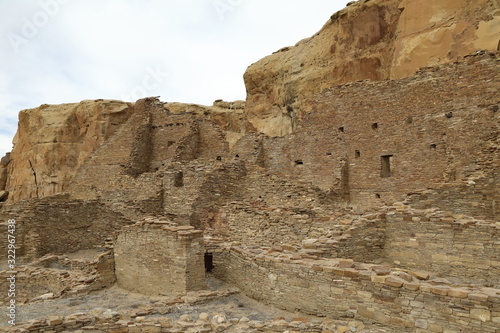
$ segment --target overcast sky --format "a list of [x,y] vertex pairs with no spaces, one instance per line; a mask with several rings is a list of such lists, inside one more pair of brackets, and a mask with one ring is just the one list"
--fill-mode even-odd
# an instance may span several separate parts
[[36,107],[42,104],[56,104],[103,98],[130,101],[149,96],[161,96],[162,101],[195,103],[209,105],[216,99],[232,100],[245,99],[243,73],[250,64],[283,47],[293,45],[301,39],[312,36],[325,24],[331,15],[345,6],[348,0],[182,0],[177,1],[163,0],[0,0],[0,157],[12,147],[11,142],[17,128],[17,115],[20,110]]

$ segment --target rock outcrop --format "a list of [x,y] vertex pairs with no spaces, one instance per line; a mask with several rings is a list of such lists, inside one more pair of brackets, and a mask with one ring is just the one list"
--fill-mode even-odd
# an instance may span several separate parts
[[7,178],[8,174],[7,173],[7,167],[10,162],[10,153],[8,153],[3,157],[1,158],[0,163],[0,191],[5,190],[6,186]]
[[[30,198],[40,198],[64,192],[82,165],[84,165],[95,150],[104,144],[130,119],[131,115],[140,111],[141,107],[136,104],[110,100],[87,100],[79,103],[58,105],[43,105],[37,108],[21,111],[19,115],[19,124],[12,153],[3,158],[0,164],[0,191],[8,190],[10,203]],[[196,119],[207,119],[214,122],[225,134],[225,139],[230,146],[248,132],[254,131],[253,127],[244,117],[245,101],[227,102],[218,100],[211,106],[177,103],[163,103],[164,114],[190,114]],[[110,159],[116,159],[116,149]]]
[[286,47],[251,65],[244,75],[247,92],[247,117],[256,129],[271,136],[281,136],[292,132],[304,114],[313,108],[307,99],[329,87],[360,80],[375,80],[396,79],[411,76],[420,68],[453,61],[478,49],[497,50],[500,38],[500,5],[495,0],[451,0],[422,2],[405,0],[362,0],[348,4],[346,8],[333,15],[320,31],[310,38],[304,39],[292,47]]
[[56,105],[42,105],[37,108],[20,111],[18,130],[14,139],[14,147],[10,157],[11,161],[8,165],[8,177],[6,187],[10,194],[9,201],[48,196],[62,192],[80,167],[98,146],[102,145],[130,116],[132,109],[130,105],[124,102],[108,100],[87,100],[79,103]]
[[[354,81],[396,79],[413,75],[419,68],[452,61],[477,49],[497,50],[500,37],[500,6],[496,0],[447,0],[421,3],[407,0],[362,0],[348,4],[346,8],[333,15],[320,31],[312,37],[301,41],[292,47],[286,47],[250,66],[244,76],[247,92],[247,101],[226,102],[218,100],[211,106],[175,103],[164,103],[165,111],[174,114],[191,114],[194,118],[208,120],[217,125],[230,148],[248,132],[261,132],[270,136],[283,136],[293,132],[308,111],[318,112],[313,96],[328,88]],[[10,200],[15,201],[35,197],[42,197],[63,192],[79,169],[96,149],[107,141],[135,111],[135,104],[106,100],[98,100],[55,106],[46,104],[34,109],[20,111],[19,125],[8,167],[6,160],[0,166],[0,190],[8,191]],[[196,142],[196,132],[184,144]]]

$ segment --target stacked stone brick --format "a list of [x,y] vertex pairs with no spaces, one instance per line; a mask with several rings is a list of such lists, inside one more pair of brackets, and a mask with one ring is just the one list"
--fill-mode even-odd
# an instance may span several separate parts
[[169,296],[204,289],[205,285],[204,247],[202,231],[196,230],[190,226],[176,226],[166,221],[154,220],[146,220],[146,221],[123,229],[117,236],[114,247],[117,281],[119,285],[129,290],[148,295],[158,295]]

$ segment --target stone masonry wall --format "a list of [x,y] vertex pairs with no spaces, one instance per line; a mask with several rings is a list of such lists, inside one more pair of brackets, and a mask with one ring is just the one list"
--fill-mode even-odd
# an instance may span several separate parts
[[[405,203],[413,207],[426,209],[434,207],[452,211],[459,214],[463,214],[473,216],[480,218],[494,219],[498,220],[499,209],[498,204],[500,201],[500,191],[497,190],[500,188],[500,178],[496,172],[492,177],[467,181],[462,184],[441,184],[433,189],[429,189],[412,192],[406,199]],[[490,158],[500,159],[500,154],[492,153]],[[500,164],[497,160],[496,165]]]
[[242,138],[234,147],[233,156],[238,156],[253,165],[265,176],[290,177],[297,183],[304,182],[342,200],[349,200],[354,204],[364,206],[378,206],[403,200],[406,195],[428,188],[442,189],[444,185],[456,194],[449,203],[444,196],[438,202],[443,210],[456,210],[465,203],[472,194],[477,209],[464,212],[479,217],[498,217],[497,201],[499,192],[497,171],[499,167],[498,140],[500,128],[497,91],[500,85],[498,70],[499,54],[491,52],[479,52],[455,63],[421,70],[416,76],[404,80],[375,82],[367,81],[351,83],[328,89],[308,101],[312,111],[305,114],[301,123],[294,133],[281,138],[270,138],[253,134]]
[[126,289],[148,295],[158,295],[173,296],[191,291],[205,289],[204,249],[202,231],[195,230],[190,226],[174,226],[168,222],[148,220],[125,228],[117,235],[114,247],[117,281],[120,286]]
[[261,250],[232,247],[215,253],[214,258],[215,265],[214,274],[223,280],[237,286],[250,297],[272,304],[284,309],[335,318],[355,318],[368,323],[377,322],[389,326],[413,328],[418,332],[497,332],[500,321],[500,289],[458,287],[430,280],[428,275],[410,271],[392,270],[386,266],[358,264],[345,260],[294,259],[292,254],[273,255]]
[[[35,300],[47,299],[70,295],[84,295],[92,291],[98,290],[112,286],[116,280],[114,272],[114,257],[112,251],[107,250],[99,254],[94,259],[72,259],[62,256],[57,256],[51,255],[35,261],[28,265],[20,265],[16,267],[16,271],[0,271],[0,287],[5,290],[9,290],[9,286],[12,281],[6,279],[15,275],[15,297],[17,302],[23,303]],[[7,304],[11,300],[6,293],[0,296],[0,304]]]
[[407,268],[426,270],[452,280],[492,286],[500,289],[500,223],[475,219],[467,216],[441,212],[434,209],[426,210],[404,210],[394,211],[387,214],[386,230],[385,255],[390,261]]
[[[116,230],[132,222],[119,213],[113,211],[98,201],[91,201],[69,200],[67,196],[55,196],[42,199],[35,202],[20,202],[8,207],[3,213],[4,223],[9,219],[16,219],[16,255],[32,259],[51,253],[70,253],[85,249],[91,249],[102,246],[107,238]],[[1,239],[0,246],[7,248],[7,239]]]
[[[199,115],[189,112],[174,114],[164,107],[164,104],[153,98],[137,101],[132,118],[120,128],[117,133],[102,146],[94,152],[89,161],[79,172],[72,182],[69,191],[72,197],[87,200],[99,199],[108,203],[116,210],[123,212],[131,218],[141,218],[141,214],[150,215],[162,214],[165,209],[167,214],[178,214],[177,210],[169,211],[169,194],[182,186],[170,188],[170,179],[163,177],[174,169],[181,173],[184,168],[176,168],[175,165],[186,165],[190,163],[201,164],[192,161],[205,160],[201,163],[208,165],[227,156],[228,146],[224,132],[210,119],[198,119]],[[190,209],[183,211],[182,221],[189,221]],[[189,176],[186,169],[186,181]],[[194,198],[197,193],[190,193]],[[190,186],[187,181],[185,186]]]
[[[499,124],[498,99],[499,79],[498,53],[480,53],[453,64],[425,69],[412,78],[396,81],[352,83],[329,89],[312,100],[313,111],[305,115],[302,127],[294,135],[309,141],[307,130],[313,128],[320,133],[327,130],[331,133],[331,140],[342,141],[342,150],[332,152],[333,156],[347,157],[348,185],[352,202],[377,205],[399,201],[404,195],[420,189],[439,187],[444,183],[453,184],[464,191],[459,194],[465,198],[467,194],[480,191],[490,203],[484,207],[485,212],[481,216],[493,216],[492,207],[499,188],[495,186],[499,165],[498,150]],[[315,156],[323,156],[322,145],[309,153]],[[482,182],[483,187],[477,188],[463,186],[471,182]],[[315,184],[318,179],[310,178]]]

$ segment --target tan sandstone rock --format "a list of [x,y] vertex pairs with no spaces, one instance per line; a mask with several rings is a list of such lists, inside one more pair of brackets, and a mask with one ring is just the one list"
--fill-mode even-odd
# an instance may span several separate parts
[[9,201],[16,201],[36,197],[41,197],[62,192],[79,168],[96,148],[104,143],[129,117],[131,109],[127,103],[109,100],[87,100],[79,103],[56,105],[43,105],[34,109],[24,110],[19,113],[19,119],[18,130],[14,139],[14,147],[10,157],[11,161],[8,165],[8,177],[6,187],[10,194]]
[[500,9],[497,2],[492,0],[469,1],[465,0],[450,0],[421,2],[405,0],[359,0],[333,15],[318,33],[299,42],[294,47],[286,47],[252,64],[247,70],[244,76],[247,92],[247,113],[249,120],[257,130],[272,136],[281,136],[292,132],[304,114],[313,108],[307,101],[312,95],[332,86],[360,80],[380,80],[401,78],[411,76],[420,68],[453,61],[478,49],[497,50],[500,38]]
[[1,159],[0,164],[0,191],[3,190],[5,190],[8,176],[7,169],[7,167],[10,162],[10,153],[8,153]]
[[[37,108],[20,111],[18,130],[14,139],[14,147],[12,153],[5,156],[0,164],[0,190],[6,189],[9,193],[9,203],[31,198],[39,198],[64,192],[79,169],[88,159],[95,150],[121,129],[123,124],[129,120],[132,114],[138,112],[137,104],[111,100],[87,100],[79,103],[56,105],[43,105]],[[245,101],[225,102],[219,99],[211,106],[177,103],[163,103],[165,111],[173,114],[192,113],[197,118],[211,120],[222,129],[230,147],[246,133],[255,131],[252,125],[245,119]]]

